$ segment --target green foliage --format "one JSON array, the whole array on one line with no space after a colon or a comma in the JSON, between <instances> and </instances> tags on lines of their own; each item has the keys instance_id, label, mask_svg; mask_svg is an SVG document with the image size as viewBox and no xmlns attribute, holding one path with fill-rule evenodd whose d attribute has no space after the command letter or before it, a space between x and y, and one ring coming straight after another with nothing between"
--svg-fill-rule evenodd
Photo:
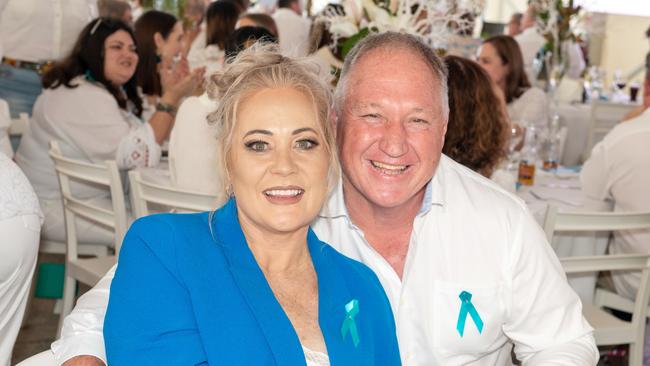
<instances>
[{"instance_id":1,"label":"green foliage","mask_svg":"<svg viewBox=\"0 0 650 366\"><path fill-rule=\"evenodd\" d=\"M341 54L342 58L345 59L345 58L351 49L362 39L366 37L369 33L370 32L368 28L366 27L367 28L362 28L358 33L350 37L343 42L341 48L342 49Z\"/></svg>"}]
</instances>

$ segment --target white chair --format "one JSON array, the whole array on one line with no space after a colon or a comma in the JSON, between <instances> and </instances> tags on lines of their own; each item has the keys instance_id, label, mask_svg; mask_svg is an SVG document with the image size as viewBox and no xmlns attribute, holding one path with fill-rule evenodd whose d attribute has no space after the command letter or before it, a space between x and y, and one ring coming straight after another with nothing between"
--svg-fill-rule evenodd
<instances>
[{"instance_id":1,"label":"white chair","mask_svg":"<svg viewBox=\"0 0 650 366\"><path fill-rule=\"evenodd\" d=\"M65 316L72 310L75 296L75 289L77 281L93 286L116 262L122 240L127 228L127 217L124 194L118 169L115 161L107 161L103 164L95 164L64 157L57 142L51 141L49 155L53 160L59 180L64 209L64 214L66 229L66 274L64 287L63 304L58 331L60 332ZM78 244L76 230L76 222L78 217L115 231L114 240L115 255L93 258L78 258ZM75 197L70 185L71 181L80 182L106 187L110 191L111 197L112 209L108 209L97 203Z\"/></svg>"},{"instance_id":2,"label":"white chair","mask_svg":"<svg viewBox=\"0 0 650 366\"><path fill-rule=\"evenodd\" d=\"M47 350L30 357L17 364L16 366L58 366L58 364L54 357L54 356L51 350Z\"/></svg>"},{"instance_id":3,"label":"white chair","mask_svg":"<svg viewBox=\"0 0 650 366\"><path fill-rule=\"evenodd\" d=\"M129 176L133 213L134 217L137 218L157 212L167 212L171 211L182 212L195 212L210 211L215 208L216 197L208 194L193 192L162 185L147 181L138 170L129 171Z\"/></svg>"},{"instance_id":4,"label":"white chair","mask_svg":"<svg viewBox=\"0 0 650 366\"><path fill-rule=\"evenodd\" d=\"M587 149L583 160L587 160L595 144L601 140L618 122L620 122L623 116L637 107L637 105L633 104L616 103L596 100L591 103L591 116L590 129L588 135L588 140Z\"/></svg>"},{"instance_id":5,"label":"white chair","mask_svg":"<svg viewBox=\"0 0 650 366\"><path fill-rule=\"evenodd\" d=\"M576 257L562 258L561 261L567 274L604 271L637 270L642 272L640 284L635 300L633 301L601 288L597 288L593 304L583 304L583 312L585 317L594 328L594 335L597 345L607 345L630 344L630 365L641 365L643 358L645 323L646 316L650 313L648 302L650 298L650 254L632 254L630 255L605 255L585 257ZM550 243L554 232L563 231L611 231L645 229L650 229L650 213L592 212L583 212L561 213L553 206L549 206L544 223L544 229ZM601 309L604 307L629 312L632 316L632 320L628 322L623 321Z\"/></svg>"},{"instance_id":6,"label":"white chair","mask_svg":"<svg viewBox=\"0 0 650 366\"><path fill-rule=\"evenodd\" d=\"M20 113L18 119L12 119L11 124L8 131L10 136L22 136L29 128L30 118L27 113Z\"/></svg>"}]
</instances>

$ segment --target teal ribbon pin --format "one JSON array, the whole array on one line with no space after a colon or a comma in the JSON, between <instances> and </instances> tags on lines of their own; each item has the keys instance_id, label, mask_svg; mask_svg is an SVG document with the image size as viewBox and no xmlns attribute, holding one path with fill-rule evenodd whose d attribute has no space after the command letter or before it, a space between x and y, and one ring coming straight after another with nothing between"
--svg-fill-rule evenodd
<instances>
[{"instance_id":1,"label":"teal ribbon pin","mask_svg":"<svg viewBox=\"0 0 650 366\"><path fill-rule=\"evenodd\" d=\"M472 294L466 291L462 291L459 296L461 302L461 306L458 319L456 328L462 338L463 336L465 327L466 319L469 314L474 322L480 334L483 328L484 324L476 309L471 301Z\"/></svg>"},{"instance_id":2,"label":"teal ribbon pin","mask_svg":"<svg viewBox=\"0 0 650 366\"><path fill-rule=\"evenodd\" d=\"M358 300L354 299L345 305L346 315L341 328L341 334L344 340L348 332L350 333L354 346L357 347L360 341L357 326L354 318L358 314L359 310Z\"/></svg>"}]
</instances>

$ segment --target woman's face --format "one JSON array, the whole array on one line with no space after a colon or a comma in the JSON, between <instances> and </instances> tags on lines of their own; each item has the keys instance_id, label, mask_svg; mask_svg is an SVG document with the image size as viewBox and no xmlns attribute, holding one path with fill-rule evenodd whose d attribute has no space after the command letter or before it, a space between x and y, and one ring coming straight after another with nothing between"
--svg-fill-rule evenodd
<instances>
[{"instance_id":1,"label":"woman's face","mask_svg":"<svg viewBox=\"0 0 650 366\"><path fill-rule=\"evenodd\" d=\"M479 49L479 54L477 62L481 65L495 83L503 89L505 86L505 82L508 71L507 65L504 65L494 46L489 43L484 43Z\"/></svg>"},{"instance_id":2,"label":"woman's face","mask_svg":"<svg viewBox=\"0 0 650 366\"><path fill-rule=\"evenodd\" d=\"M329 157L315 107L310 97L292 87L259 89L240 103L237 113L237 123L233 132L231 152L228 157L229 175L239 211L240 222L244 228L252 226L263 232L277 234L294 232L307 227L318 213L327 195L328 183Z\"/></svg>"},{"instance_id":3,"label":"woman's face","mask_svg":"<svg viewBox=\"0 0 650 366\"><path fill-rule=\"evenodd\" d=\"M127 81L131 79L135 72L138 61L134 40L129 33L123 30L119 30L106 38L104 46L104 75L107 80L118 86L124 85Z\"/></svg>"},{"instance_id":4,"label":"woman's face","mask_svg":"<svg viewBox=\"0 0 650 366\"><path fill-rule=\"evenodd\" d=\"M183 34L183 30L181 22L177 22L170 33L166 39L161 36L160 33L156 33L154 36L158 52L163 59L170 60L181 54L184 48Z\"/></svg>"}]
</instances>

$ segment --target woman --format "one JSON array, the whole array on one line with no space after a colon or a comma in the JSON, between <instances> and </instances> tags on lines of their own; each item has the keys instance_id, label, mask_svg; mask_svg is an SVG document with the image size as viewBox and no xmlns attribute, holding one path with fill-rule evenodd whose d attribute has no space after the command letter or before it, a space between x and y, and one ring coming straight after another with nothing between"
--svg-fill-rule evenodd
<instances>
[{"instance_id":1,"label":"woman","mask_svg":"<svg viewBox=\"0 0 650 366\"><path fill-rule=\"evenodd\" d=\"M161 153L160 144L168 137L173 121L173 115L163 108L158 110L144 123L139 118L142 114L142 101L136 86L135 72L138 61L135 39L130 27L121 21L104 18L92 20L82 31L71 53L42 77L44 90L35 104L29 129L23 137L15 159L32 184L39 198L45 218L42 234L43 238L59 241L65 241L65 231L61 198L58 181L53 164L48 154L49 141L58 140L66 156L95 163L114 159L121 169L158 165ZM81 242L109 244L113 242L112 233L93 223L83 221L76 230ZM107 199L108 192L89 186L78 186L78 195L90 199ZM181 97L176 90L170 90L160 99L165 104L176 105Z\"/></svg>"},{"instance_id":2,"label":"woman","mask_svg":"<svg viewBox=\"0 0 650 366\"><path fill-rule=\"evenodd\" d=\"M242 11L238 4L232 1L222 0L211 3L208 7L206 14L206 30L204 47L200 48L192 48L187 56L191 67L206 67L209 75L221 69L224 59L224 52L228 38L234 31L239 15Z\"/></svg>"},{"instance_id":3,"label":"woman","mask_svg":"<svg viewBox=\"0 0 650 366\"><path fill-rule=\"evenodd\" d=\"M165 103L163 97L165 93L170 91L179 95L181 99L190 95L202 80L204 70L200 68L190 72L187 61L183 57L183 31L181 22L173 15L161 11L151 10L142 15L135 24L135 35L139 60L136 73L138 86L145 99L145 116L153 112L155 106L161 103L173 113L179 105Z\"/></svg>"},{"instance_id":4,"label":"woman","mask_svg":"<svg viewBox=\"0 0 650 366\"><path fill-rule=\"evenodd\" d=\"M514 123L524 127L531 125L542 128L548 124L548 103L544 93L540 88L532 87L526 75L521 51L516 41L511 36L500 35L486 39L479 49L478 63L484 68L490 77L503 93L507 104L507 109L510 120Z\"/></svg>"},{"instance_id":5,"label":"woman","mask_svg":"<svg viewBox=\"0 0 650 366\"><path fill-rule=\"evenodd\" d=\"M499 96L499 91L488 75L477 63L458 56L447 56L444 60L449 72L448 87L450 110L447 131L443 148L443 153L459 163L473 170L486 177L491 178L508 190L515 190L515 177L497 168L506 156L506 148L509 136L509 123L506 113L504 100Z\"/></svg>"},{"instance_id":6,"label":"woman","mask_svg":"<svg viewBox=\"0 0 650 366\"><path fill-rule=\"evenodd\" d=\"M245 13L240 15L234 29L250 26L248 27L260 27L264 28L272 34L274 38L278 39L278 33L277 26L274 20L270 15L262 13Z\"/></svg>"},{"instance_id":7,"label":"woman","mask_svg":"<svg viewBox=\"0 0 650 366\"><path fill-rule=\"evenodd\" d=\"M149 216L134 223L124 241L105 319L104 334L108 363L112 365L134 364L317 365L399 365L400 361L390 305L375 275L366 267L339 254L326 244L319 241L309 227L334 184L338 170L332 128L328 121L330 98L329 89L304 62L286 58L268 48L254 47L244 51L212 80L221 97L217 111L211 116L218 125L218 159L221 181L217 183L229 197L227 203L213 214L176 215L172 214Z\"/></svg>"}]
</instances>

